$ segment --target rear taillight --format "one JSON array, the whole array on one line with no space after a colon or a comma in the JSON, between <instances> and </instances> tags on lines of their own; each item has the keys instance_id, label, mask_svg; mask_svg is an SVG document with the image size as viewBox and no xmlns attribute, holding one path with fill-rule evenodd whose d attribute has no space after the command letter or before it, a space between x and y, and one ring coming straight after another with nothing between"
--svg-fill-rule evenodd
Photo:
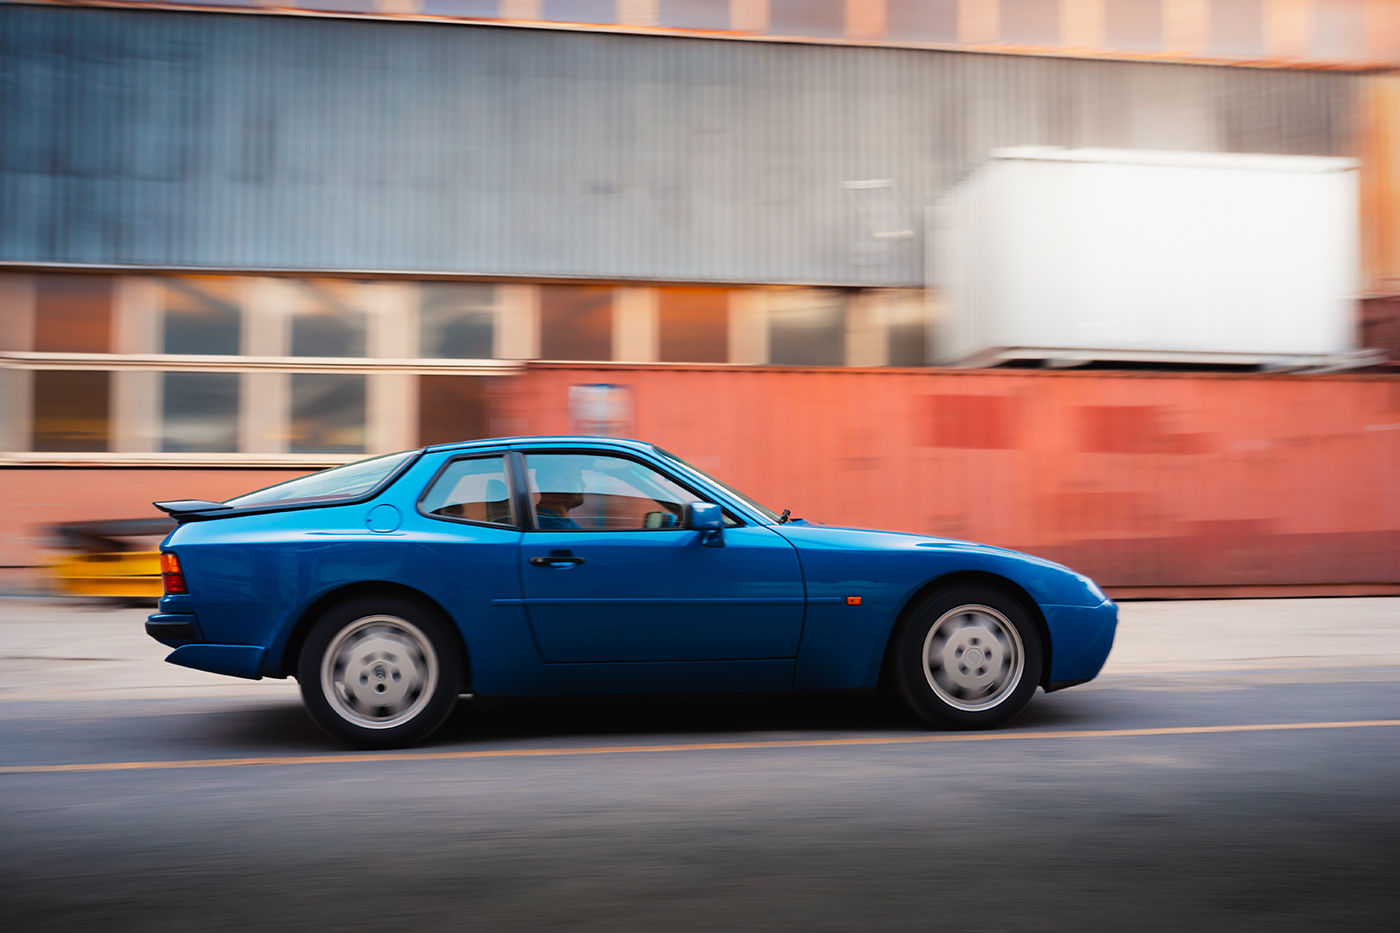
<instances>
[{"instance_id":1,"label":"rear taillight","mask_svg":"<svg viewBox=\"0 0 1400 933\"><path fill-rule=\"evenodd\" d=\"M164 591L165 595L188 594L188 589L178 558L173 552L161 552L161 566Z\"/></svg>"}]
</instances>

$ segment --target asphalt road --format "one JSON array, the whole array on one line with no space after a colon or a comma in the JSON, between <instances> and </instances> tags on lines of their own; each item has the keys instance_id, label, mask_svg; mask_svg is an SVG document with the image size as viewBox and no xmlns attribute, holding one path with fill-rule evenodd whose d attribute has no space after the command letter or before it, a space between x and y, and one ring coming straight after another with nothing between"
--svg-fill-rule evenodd
<instances>
[{"instance_id":1,"label":"asphalt road","mask_svg":"<svg viewBox=\"0 0 1400 933\"><path fill-rule=\"evenodd\" d=\"M302 714L293 685L230 681L159 665L160 648L139 635L141 613L0 600L0 914L7 929L261 929L904 930L1391 930L1400 919L1400 599L1126 604L1114 656L1097 682L1037 699L1011 729L981 734L930 733L880 699L836 698L465 705L429 747L388 754L346 753L328 744Z\"/></svg>"}]
</instances>

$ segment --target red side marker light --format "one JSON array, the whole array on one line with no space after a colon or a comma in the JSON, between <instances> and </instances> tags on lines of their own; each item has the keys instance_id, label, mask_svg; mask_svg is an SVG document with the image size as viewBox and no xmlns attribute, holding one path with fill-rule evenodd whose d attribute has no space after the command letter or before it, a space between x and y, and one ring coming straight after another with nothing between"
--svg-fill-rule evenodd
<instances>
[{"instance_id":1,"label":"red side marker light","mask_svg":"<svg viewBox=\"0 0 1400 933\"><path fill-rule=\"evenodd\" d=\"M858 596L847 596L845 600L847 605L852 606L859 606L862 602L862 597Z\"/></svg>"},{"instance_id":2,"label":"red side marker light","mask_svg":"<svg viewBox=\"0 0 1400 933\"><path fill-rule=\"evenodd\" d=\"M163 587L166 595L183 594L188 594L187 585L177 556L172 552L162 552L160 556Z\"/></svg>"}]
</instances>

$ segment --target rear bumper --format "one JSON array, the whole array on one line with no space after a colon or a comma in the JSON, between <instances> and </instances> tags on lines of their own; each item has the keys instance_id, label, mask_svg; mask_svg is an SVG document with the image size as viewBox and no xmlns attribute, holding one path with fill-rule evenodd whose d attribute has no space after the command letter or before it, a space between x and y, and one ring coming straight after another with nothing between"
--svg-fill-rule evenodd
<instances>
[{"instance_id":1,"label":"rear bumper","mask_svg":"<svg viewBox=\"0 0 1400 933\"><path fill-rule=\"evenodd\" d=\"M146 634L162 644L174 648L199 641L201 637L196 616L192 614L176 613L159 613L149 616L145 624Z\"/></svg>"},{"instance_id":2,"label":"rear bumper","mask_svg":"<svg viewBox=\"0 0 1400 933\"><path fill-rule=\"evenodd\" d=\"M164 659L170 663L203 671L251 679L262 679L261 670L265 649L260 646L207 644L188 644L178 648Z\"/></svg>"},{"instance_id":3,"label":"rear bumper","mask_svg":"<svg viewBox=\"0 0 1400 933\"><path fill-rule=\"evenodd\" d=\"M165 660L172 664L209 672L258 680L263 676L261 668L266 649L262 646L217 644L202 643L203 636L196 616L191 613L158 613L148 617L145 628L148 635L162 644L175 649Z\"/></svg>"}]
</instances>

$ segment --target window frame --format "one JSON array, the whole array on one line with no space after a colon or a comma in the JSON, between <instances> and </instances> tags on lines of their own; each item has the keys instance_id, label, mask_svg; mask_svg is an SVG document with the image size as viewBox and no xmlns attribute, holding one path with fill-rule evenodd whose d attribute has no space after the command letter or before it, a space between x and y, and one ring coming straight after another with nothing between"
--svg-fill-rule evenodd
<instances>
[{"instance_id":1,"label":"window frame","mask_svg":"<svg viewBox=\"0 0 1400 933\"><path fill-rule=\"evenodd\" d=\"M526 523L521 519L526 515L521 510L520 497L517 493L517 465L514 461L514 451L507 448L488 448L467 451L448 457L425 484L415 501L415 510L425 518L456 524L505 530L524 531ZM460 462L487 459L501 459L506 480L508 497L515 520L510 523L490 522L439 514L425 510L425 504L429 493L453 465ZM533 511L531 510L529 523L533 524Z\"/></svg>"},{"instance_id":2,"label":"window frame","mask_svg":"<svg viewBox=\"0 0 1400 933\"><path fill-rule=\"evenodd\" d=\"M606 448L584 447L550 447L546 448L517 448L512 451L521 458L515 491L519 502L523 502L525 509L523 513L527 520L522 530L528 532L586 533L593 534L674 532L688 530L683 523L667 528L539 528L536 521L535 507L529 486L528 455L542 455L605 456L633 462L658 473L696 498L681 504L686 507L691 502L708 502L719 506L726 521L725 530L752 524L733 509L727 498L709 496L699 493L693 483L684 481L662 465L629 451Z\"/></svg>"}]
</instances>

